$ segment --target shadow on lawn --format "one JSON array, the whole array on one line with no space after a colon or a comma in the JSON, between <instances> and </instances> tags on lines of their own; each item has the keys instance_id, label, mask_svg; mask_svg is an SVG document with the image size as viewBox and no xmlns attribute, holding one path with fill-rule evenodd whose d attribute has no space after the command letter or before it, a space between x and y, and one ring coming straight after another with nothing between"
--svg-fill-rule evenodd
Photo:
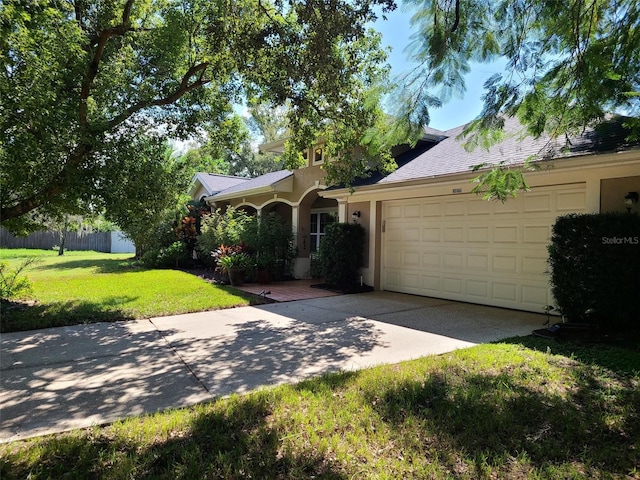
<instances>
[{"instance_id":1,"label":"shadow on lawn","mask_svg":"<svg viewBox=\"0 0 640 480\"><path fill-rule=\"evenodd\" d=\"M94 478L127 478L148 479L205 478L243 479L248 478L273 479L289 478L348 479L340 470L340 466L316 451L291 452L281 449L280 434L269 420L271 413L269 393L239 397L227 405L219 402L198 407L199 412L192 421L170 436L162 435L142 445L134 438L126 439L122 436L111 436L108 431L98 436L86 431L77 435L37 439L37 458L21 462L10 452L0 463L0 477L4 479L26 478L30 475L46 478L85 478L89 474Z\"/></svg>"},{"instance_id":2,"label":"shadow on lawn","mask_svg":"<svg viewBox=\"0 0 640 480\"><path fill-rule=\"evenodd\" d=\"M85 259L73 259L63 258L59 262L37 265L31 268L31 270L38 271L43 271L58 270L62 271L74 269L88 269L92 272L96 271L99 273L123 273L133 271L143 271L148 269L139 266L129 259L97 259L93 258Z\"/></svg>"},{"instance_id":3,"label":"shadow on lawn","mask_svg":"<svg viewBox=\"0 0 640 480\"><path fill-rule=\"evenodd\" d=\"M561 355L573 358L587 364L597 365L620 374L632 374L640 375L640 343L635 343L631 349L628 345L619 346L606 344L588 343L579 343L568 341L540 338L542 337L531 336L508 338L497 343L502 343L520 345L541 352Z\"/></svg>"},{"instance_id":4,"label":"shadow on lawn","mask_svg":"<svg viewBox=\"0 0 640 480\"><path fill-rule=\"evenodd\" d=\"M45 328L102 322L109 322L134 319L133 313L122 307L128 303L135 301L138 297L128 296L107 297L99 302L93 302L76 300L70 301L63 301L45 304L16 302L0 302L0 333L14 332Z\"/></svg>"},{"instance_id":5,"label":"shadow on lawn","mask_svg":"<svg viewBox=\"0 0 640 480\"><path fill-rule=\"evenodd\" d=\"M451 375L439 372L419 380L402 381L393 388L380 391L373 389L366 393L383 419L400 430L405 425L419 425L417 435L407 432L405 437L400 438L398 448L410 450L417 437L425 445L427 458L432 455L452 473L460 469L460 458L465 458L476 470L465 473L474 477L487 477L486 467L499 470L494 475L510 477L510 461L524 454L526 459L525 467L540 470L562 468L575 469L590 478L589 468L601 469L604 475L625 476L640 468L640 391L633 380L623 378L611 383L600 377L592 367L572 363L565 366L571 371L571 381L549 388L543 377L534 385L524 385L519 369L504 369L495 374L458 371Z\"/></svg>"}]
</instances>

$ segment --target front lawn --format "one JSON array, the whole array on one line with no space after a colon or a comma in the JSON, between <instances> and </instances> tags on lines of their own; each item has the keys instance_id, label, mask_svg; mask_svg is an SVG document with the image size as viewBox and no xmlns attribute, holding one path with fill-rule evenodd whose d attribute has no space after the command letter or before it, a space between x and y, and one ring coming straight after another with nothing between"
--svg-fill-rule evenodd
<instances>
[{"instance_id":1,"label":"front lawn","mask_svg":"<svg viewBox=\"0 0 640 480\"><path fill-rule=\"evenodd\" d=\"M543 479L640 478L640 351L596 346L583 347L529 337L461 350L448 354L355 372L326 375L294 385L272 388L193 407L129 419L107 426L0 445L0 479L89 478L112 479L246 479L377 479L476 478Z\"/></svg>"},{"instance_id":2,"label":"front lawn","mask_svg":"<svg viewBox=\"0 0 640 480\"><path fill-rule=\"evenodd\" d=\"M61 257L52 251L18 249L20 250L0 249L0 261L7 261L11 267L17 265L27 257L36 256L39 260L25 272L33 283L33 292L21 301L2 305L1 331L5 332L86 323L144 318L225 308L250 304L251 295L226 287L212 284L185 272L174 270L150 270L136 267L130 258L131 254L109 254L93 252L68 252Z\"/></svg>"}]
</instances>

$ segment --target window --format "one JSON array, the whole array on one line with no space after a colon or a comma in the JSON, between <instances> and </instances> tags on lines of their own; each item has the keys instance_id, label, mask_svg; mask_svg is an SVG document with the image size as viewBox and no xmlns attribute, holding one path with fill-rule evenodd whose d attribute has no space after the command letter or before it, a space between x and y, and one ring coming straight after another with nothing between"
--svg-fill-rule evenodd
<instances>
[{"instance_id":1,"label":"window","mask_svg":"<svg viewBox=\"0 0 640 480\"><path fill-rule=\"evenodd\" d=\"M325 227L329 224L337 221L337 212L319 212L311 214L310 237L310 249L311 253L318 251L321 240L325 233Z\"/></svg>"},{"instance_id":2,"label":"window","mask_svg":"<svg viewBox=\"0 0 640 480\"><path fill-rule=\"evenodd\" d=\"M313 152L313 163L315 164L319 164L323 163L324 157L324 152L322 147L316 147Z\"/></svg>"}]
</instances>

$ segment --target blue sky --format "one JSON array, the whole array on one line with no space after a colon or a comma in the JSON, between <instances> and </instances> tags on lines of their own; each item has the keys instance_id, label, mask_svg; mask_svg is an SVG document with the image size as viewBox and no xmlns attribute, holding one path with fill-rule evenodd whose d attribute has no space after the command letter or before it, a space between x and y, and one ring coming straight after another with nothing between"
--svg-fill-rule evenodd
<instances>
[{"instance_id":1,"label":"blue sky","mask_svg":"<svg viewBox=\"0 0 640 480\"><path fill-rule=\"evenodd\" d=\"M430 112L431 120L430 126L437 129L446 130L466 123L478 116L482 108L481 96L483 92L483 85L490 76L504 68L502 63L492 64L477 64L473 66L469 74L465 77L467 90L463 98L453 98L439 109L435 109ZM410 41L411 32L410 21L413 12L401 3L396 10L387 14L386 22L380 18L372 27L383 35L383 45L393 48L388 59L392 69L392 75L396 76L407 72L417 65L408 61L405 49Z\"/></svg>"}]
</instances>

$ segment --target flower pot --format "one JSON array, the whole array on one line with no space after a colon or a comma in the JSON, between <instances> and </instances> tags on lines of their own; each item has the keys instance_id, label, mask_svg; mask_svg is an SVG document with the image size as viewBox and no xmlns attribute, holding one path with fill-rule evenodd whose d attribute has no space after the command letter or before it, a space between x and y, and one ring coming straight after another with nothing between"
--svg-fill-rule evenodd
<instances>
[{"instance_id":1,"label":"flower pot","mask_svg":"<svg viewBox=\"0 0 640 480\"><path fill-rule=\"evenodd\" d=\"M241 269L233 268L228 270L228 275L230 283L233 286L242 286L244 282L243 283L244 273L244 269Z\"/></svg>"},{"instance_id":2,"label":"flower pot","mask_svg":"<svg viewBox=\"0 0 640 480\"><path fill-rule=\"evenodd\" d=\"M258 269L256 273L257 277L257 282L260 284L267 284L271 282L271 273L267 270L262 269Z\"/></svg>"}]
</instances>

